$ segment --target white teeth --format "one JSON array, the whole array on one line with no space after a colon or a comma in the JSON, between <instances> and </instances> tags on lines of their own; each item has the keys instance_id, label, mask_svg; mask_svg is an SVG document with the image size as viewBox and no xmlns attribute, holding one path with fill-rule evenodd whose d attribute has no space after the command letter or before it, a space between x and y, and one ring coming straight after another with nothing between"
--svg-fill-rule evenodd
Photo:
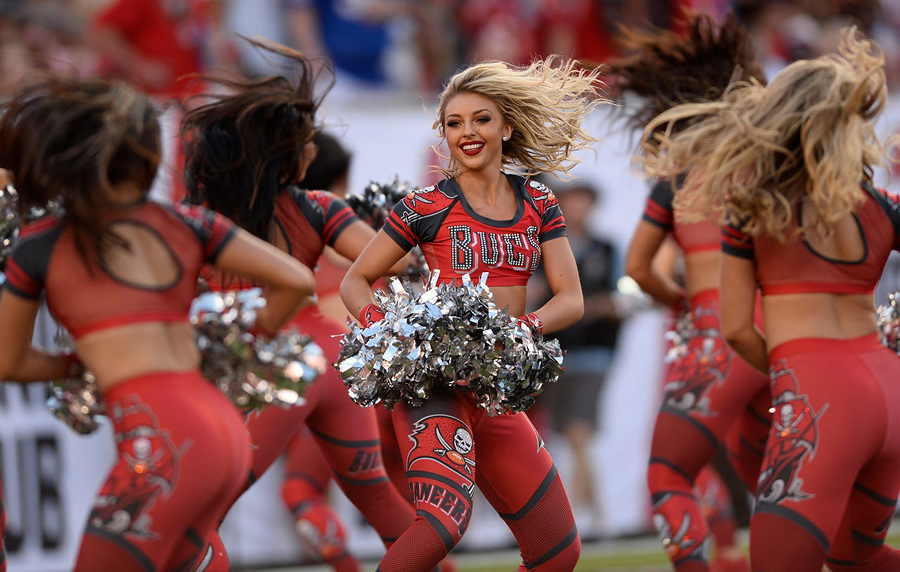
<instances>
[{"instance_id":1,"label":"white teeth","mask_svg":"<svg viewBox=\"0 0 900 572\"><path fill-rule=\"evenodd\" d=\"M474 143L470 144L466 144L462 146L462 149L467 150L473 150L478 148L482 146L482 144L478 143Z\"/></svg>"}]
</instances>

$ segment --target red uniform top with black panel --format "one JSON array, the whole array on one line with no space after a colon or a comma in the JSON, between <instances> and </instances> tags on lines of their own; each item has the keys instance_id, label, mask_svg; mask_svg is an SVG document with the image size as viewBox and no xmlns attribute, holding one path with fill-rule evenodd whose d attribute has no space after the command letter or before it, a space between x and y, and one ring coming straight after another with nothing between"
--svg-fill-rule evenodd
<instances>
[{"instance_id":1,"label":"red uniform top with black panel","mask_svg":"<svg viewBox=\"0 0 900 572\"><path fill-rule=\"evenodd\" d=\"M156 236L176 268L175 277L168 284L150 285L131 282L125 277L110 271L103 260L90 269L77 251L72 228L57 217L47 217L23 227L19 240L8 261L6 289L24 298L37 299L45 290L48 306L55 318L76 338L88 333L124 324L153 321L187 321L191 302L196 294L197 280L202 263L214 263L222 249L233 236L235 226L228 219L201 207L168 206L152 202L146 202L124 212L111 214L105 221L112 225L133 225Z\"/></svg>"},{"instance_id":2,"label":"red uniform top with black panel","mask_svg":"<svg viewBox=\"0 0 900 572\"><path fill-rule=\"evenodd\" d=\"M279 193L276 199L274 218L277 230L281 235L287 245L287 252L310 269L315 269L317 261L326 246L333 246L341 233L352 223L359 220L355 213L346 203L328 191L309 191L293 186L285 189ZM240 290L257 286L252 281L232 276L226 276L212 268L205 268L202 274L213 290Z\"/></svg>"},{"instance_id":3,"label":"red uniform top with black panel","mask_svg":"<svg viewBox=\"0 0 900 572\"><path fill-rule=\"evenodd\" d=\"M751 237L730 226L722 230L722 249L724 253L756 260L756 277L763 294L820 293L871 294L881 276L886 260L892 250L900 250L900 197L865 183L862 187L865 194L864 200L853 214L864 244L864 252L860 259L848 261L836 260L817 252L813 246L801 238L782 242L771 236L762 235ZM798 213L798 224L803 222Z\"/></svg>"},{"instance_id":4,"label":"red uniform top with black panel","mask_svg":"<svg viewBox=\"0 0 900 572\"><path fill-rule=\"evenodd\" d=\"M397 204L387 218L383 230L402 248L407 251L416 245L420 246L429 268L440 270L440 283L450 283L468 273L477 282L482 272L488 272L488 286L524 286L541 261L541 242L565 236L565 222L556 197L543 183L507 173L507 178L517 197L517 209L513 218L503 221L493 220L478 214L467 202L455 179L446 179L433 186L413 191Z\"/></svg>"},{"instance_id":5,"label":"red uniform top with black panel","mask_svg":"<svg viewBox=\"0 0 900 572\"><path fill-rule=\"evenodd\" d=\"M669 180L660 180L652 188L646 203L643 219L672 233L674 239L685 254L689 254L707 250L716 250L720 249L721 237L720 228L711 221L690 222L676 221L673 204L674 198L674 190Z\"/></svg>"}]
</instances>

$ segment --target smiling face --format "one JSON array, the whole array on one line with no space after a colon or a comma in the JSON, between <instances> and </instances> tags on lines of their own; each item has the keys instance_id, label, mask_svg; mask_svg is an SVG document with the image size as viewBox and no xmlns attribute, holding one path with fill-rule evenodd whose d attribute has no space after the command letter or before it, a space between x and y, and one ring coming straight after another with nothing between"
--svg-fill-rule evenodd
<instances>
[{"instance_id":1,"label":"smiling face","mask_svg":"<svg viewBox=\"0 0 900 572\"><path fill-rule=\"evenodd\" d=\"M512 127L504 118L495 103L486 97L473 93L460 93L449 100L444 108L443 129L447 144L452 156L458 163L461 171L472 170L480 170L488 168L499 169L501 165L503 137L512 135Z\"/></svg>"}]
</instances>

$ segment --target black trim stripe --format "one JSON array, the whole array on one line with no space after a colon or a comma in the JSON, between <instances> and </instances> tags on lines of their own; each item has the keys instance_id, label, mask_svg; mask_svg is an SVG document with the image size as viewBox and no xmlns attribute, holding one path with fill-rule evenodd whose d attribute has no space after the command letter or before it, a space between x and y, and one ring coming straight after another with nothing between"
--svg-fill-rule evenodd
<instances>
[{"instance_id":1,"label":"black trim stripe","mask_svg":"<svg viewBox=\"0 0 900 572\"><path fill-rule=\"evenodd\" d=\"M386 475L368 479L359 479L339 474L340 473L334 473L339 480L345 483L364 486L369 486L390 480Z\"/></svg>"},{"instance_id":2,"label":"black trim stripe","mask_svg":"<svg viewBox=\"0 0 900 572\"><path fill-rule=\"evenodd\" d=\"M136 547L122 538L121 535L111 533L105 530L88 526L85 531L85 534L90 534L98 537L118 546L124 550L130 555L148 572L158 572L152 561L142 552Z\"/></svg>"},{"instance_id":3,"label":"black trim stripe","mask_svg":"<svg viewBox=\"0 0 900 572\"><path fill-rule=\"evenodd\" d=\"M572 528L565 538L534 561L528 562L522 561L526 569L532 569L548 561L563 551L577 539L578 535L577 527L573 524Z\"/></svg>"},{"instance_id":4,"label":"black trim stripe","mask_svg":"<svg viewBox=\"0 0 900 572\"><path fill-rule=\"evenodd\" d=\"M321 432L309 426L309 430L316 436L328 442L342 447L353 448L357 448L380 447L380 440L378 439L354 441L350 440L341 440Z\"/></svg>"},{"instance_id":5,"label":"black trim stripe","mask_svg":"<svg viewBox=\"0 0 900 572\"><path fill-rule=\"evenodd\" d=\"M739 439L740 444L748 449L752 452L759 455L764 455L764 449L757 447L756 444L752 443L743 436L740 436ZM736 457L739 457L739 454L735 453L731 453Z\"/></svg>"},{"instance_id":6,"label":"black trim stripe","mask_svg":"<svg viewBox=\"0 0 900 572\"><path fill-rule=\"evenodd\" d=\"M198 531L191 527L189 527L185 532L185 538L193 544L200 549L204 548L208 544L205 538L200 535Z\"/></svg>"},{"instance_id":7,"label":"black trim stripe","mask_svg":"<svg viewBox=\"0 0 900 572\"><path fill-rule=\"evenodd\" d=\"M891 499L882 495L871 489L859 483L855 483L854 488L879 503L887 507L895 507L897 503L897 499Z\"/></svg>"},{"instance_id":8,"label":"black trim stripe","mask_svg":"<svg viewBox=\"0 0 900 572\"><path fill-rule=\"evenodd\" d=\"M417 510L417 516L423 517L434 529L440 537L445 547L445 550L448 554L455 544L452 536L445 526L435 516L428 512L423 510Z\"/></svg>"},{"instance_id":9,"label":"black trim stripe","mask_svg":"<svg viewBox=\"0 0 900 572\"><path fill-rule=\"evenodd\" d=\"M882 546L884 543L884 539L881 539L868 536L862 533L855 529L851 529L851 536L856 540L862 543L876 548Z\"/></svg>"},{"instance_id":10,"label":"black trim stripe","mask_svg":"<svg viewBox=\"0 0 900 572\"><path fill-rule=\"evenodd\" d=\"M498 513L501 518L508 521L516 521L527 515L537 504L541 500L555 480L558 474L557 468L554 463L537 489L523 507L515 513L511 514L507 513Z\"/></svg>"},{"instance_id":11,"label":"black trim stripe","mask_svg":"<svg viewBox=\"0 0 900 572\"><path fill-rule=\"evenodd\" d=\"M694 495L690 492L681 490L663 490L652 494L651 496L651 500L654 504L660 501L665 497L670 496L679 496L687 498L695 499Z\"/></svg>"},{"instance_id":12,"label":"black trim stripe","mask_svg":"<svg viewBox=\"0 0 900 572\"><path fill-rule=\"evenodd\" d=\"M826 557L826 563L833 564L841 566L848 566L846 567L854 566L858 563L853 560L844 560L828 557Z\"/></svg>"},{"instance_id":13,"label":"black trim stripe","mask_svg":"<svg viewBox=\"0 0 900 572\"><path fill-rule=\"evenodd\" d=\"M796 524L805 530L817 540L827 553L830 548L830 544L827 538L820 529L804 516L788 508L779 505L759 502L755 507L754 514L770 514L787 520Z\"/></svg>"},{"instance_id":14,"label":"black trim stripe","mask_svg":"<svg viewBox=\"0 0 900 572\"><path fill-rule=\"evenodd\" d=\"M667 459L660 457L650 457L648 465L657 464L662 464L676 472L683 477L690 483L693 485L694 481L694 477L690 475L683 469L679 466L675 464Z\"/></svg>"},{"instance_id":15,"label":"black trim stripe","mask_svg":"<svg viewBox=\"0 0 900 572\"><path fill-rule=\"evenodd\" d=\"M688 415L686 415L680 410L664 405L660 408L660 413L666 413L688 422L700 431L703 436L707 438L713 446L714 448L720 445L719 441L709 429L696 420Z\"/></svg>"},{"instance_id":16,"label":"black trim stripe","mask_svg":"<svg viewBox=\"0 0 900 572\"><path fill-rule=\"evenodd\" d=\"M449 478L442 475L424 471L410 471L406 473L408 482L414 478L420 478L440 482L450 487L467 499L471 501L473 497L473 493L471 491L467 491L463 486Z\"/></svg>"}]
</instances>

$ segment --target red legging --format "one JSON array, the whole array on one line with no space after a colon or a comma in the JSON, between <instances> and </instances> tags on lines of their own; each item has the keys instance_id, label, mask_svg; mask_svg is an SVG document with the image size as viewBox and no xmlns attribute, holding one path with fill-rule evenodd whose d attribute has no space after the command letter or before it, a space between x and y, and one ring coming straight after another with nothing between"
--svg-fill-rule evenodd
<instances>
[{"instance_id":1,"label":"red legging","mask_svg":"<svg viewBox=\"0 0 900 572\"><path fill-rule=\"evenodd\" d=\"M283 501L293 516L298 534L306 547L316 553L322 561L328 564L337 572L349 572L362 570L360 564L346 549L346 531L340 518L328 503L326 496L327 488L331 481L332 472L312 433L305 427L290 441L285 457L285 474L281 489Z\"/></svg>"},{"instance_id":2,"label":"red legging","mask_svg":"<svg viewBox=\"0 0 900 572\"><path fill-rule=\"evenodd\" d=\"M386 546L390 546L409 526L415 518L414 510L393 486L382 465L377 421L373 408L362 408L351 400L336 369L330 367L311 386L305 396L306 404L287 408L270 406L247 416L246 427L250 434L253 451L250 476L243 489L230 500L229 507L261 475L265 472L286 449L290 440L306 424L327 461L340 488L378 533ZM322 315L315 306L302 310L293 321L301 331L308 332L321 347L330 364L337 360L341 340L331 334L342 330L334 320ZM227 559L216 532L207 539L217 552L208 567L197 569L206 572L227 570Z\"/></svg>"},{"instance_id":3,"label":"red legging","mask_svg":"<svg viewBox=\"0 0 900 572\"><path fill-rule=\"evenodd\" d=\"M678 572L708 572L708 549L710 529L694 490L696 478L713 457L716 448L728 437L729 442L743 447L737 451L739 472L750 487L754 488L768 427L768 389L765 376L737 357L721 335L718 317L718 291L714 289L701 292L691 298L692 318L696 334L688 343L688 354L672 364L667 372L665 392L652 437L648 477L648 483L653 505L653 520L672 563ZM728 435L738 419L744 417L735 429L746 431L733 438Z\"/></svg>"},{"instance_id":4,"label":"red legging","mask_svg":"<svg viewBox=\"0 0 900 572\"><path fill-rule=\"evenodd\" d=\"M429 570L435 567L462 537L470 521L476 484L507 524L517 539L523 560L520 570L565 571L573 569L579 557L581 545L567 497L552 460L537 432L524 414L490 417L469 397L452 390L437 390L424 406L416 408L398 403L393 412L394 427L406 464L407 481L417 509L415 522L388 551L378 568L382 572Z\"/></svg>"},{"instance_id":5,"label":"red legging","mask_svg":"<svg viewBox=\"0 0 900 572\"><path fill-rule=\"evenodd\" d=\"M79 572L168 571L190 570L200 558L204 537L216 527L228 508L227 499L232 498L242 487L250 462L249 440L240 414L224 395L197 372L169 372L143 376L119 383L105 393L108 414L114 425L118 458L94 503L82 542L75 569Z\"/></svg>"},{"instance_id":6,"label":"red legging","mask_svg":"<svg viewBox=\"0 0 900 572\"><path fill-rule=\"evenodd\" d=\"M826 560L830 571L900 571L900 551L884 546L900 487L900 359L873 335L852 339L800 339L781 344L769 351L771 386L775 410L757 495L757 503L751 523L751 562L754 572L819 572Z\"/></svg>"}]
</instances>

